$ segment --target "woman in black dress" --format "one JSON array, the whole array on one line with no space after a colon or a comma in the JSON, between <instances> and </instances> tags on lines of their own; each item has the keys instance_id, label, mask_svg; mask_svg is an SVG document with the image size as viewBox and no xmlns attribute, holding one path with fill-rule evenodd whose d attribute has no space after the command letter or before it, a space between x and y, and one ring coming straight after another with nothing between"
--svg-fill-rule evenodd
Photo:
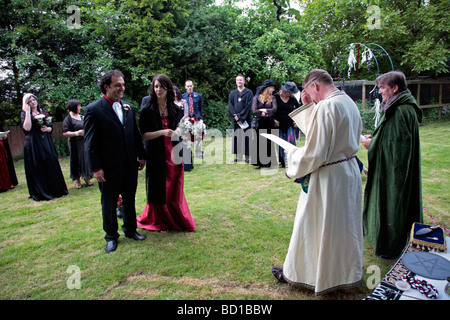
<instances>
[{"instance_id":1,"label":"woman in black dress","mask_svg":"<svg viewBox=\"0 0 450 320\"><path fill-rule=\"evenodd\" d=\"M51 118L46 110L40 107L38 100L33 94L26 93L23 97L23 101L21 115L21 125L25 135L24 152L24 162L27 184L30 196L34 201L49 200L68 194L67 187L62 173L57 154L51 135L53 128Z\"/></svg>"},{"instance_id":2,"label":"woman in black dress","mask_svg":"<svg viewBox=\"0 0 450 320\"><path fill-rule=\"evenodd\" d=\"M277 111L274 116L274 121L275 127L279 129L279 134L281 138L289 142L294 145L296 145L295 136L295 132L294 123L289 114L296 109L300 107L300 104L294 96L294 94L298 92L297 86L292 82L287 82L281 86L280 92L279 92L274 95L277 102ZM283 168L285 167L285 155L283 147L279 147L279 166Z\"/></svg>"},{"instance_id":3,"label":"woman in black dress","mask_svg":"<svg viewBox=\"0 0 450 320\"><path fill-rule=\"evenodd\" d=\"M274 115L277 110L277 102L273 95L275 88L275 83L271 80L265 80L261 86L257 88L254 98L253 97L252 110L255 118L252 122L253 129L257 132L254 141L257 145L252 148L254 152L256 148L256 155L252 154L252 164L258 166L258 168L265 167L272 167L276 162L276 154L274 144L268 139L260 137L260 133L266 133L270 134L274 128Z\"/></svg>"},{"instance_id":4,"label":"woman in black dress","mask_svg":"<svg viewBox=\"0 0 450 320\"><path fill-rule=\"evenodd\" d=\"M81 182L82 177L88 187L93 185L90 180L93 176L89 168L85 154L84 143L84 133L83 116L80 115L81 108L81 104L78 100L72 99L68 101L67 108L70 112L63 121L62 128L63 136L67 138L70 152L70 176L75 183L78 190L82 187Z\"/></svg>"}]
</instances>

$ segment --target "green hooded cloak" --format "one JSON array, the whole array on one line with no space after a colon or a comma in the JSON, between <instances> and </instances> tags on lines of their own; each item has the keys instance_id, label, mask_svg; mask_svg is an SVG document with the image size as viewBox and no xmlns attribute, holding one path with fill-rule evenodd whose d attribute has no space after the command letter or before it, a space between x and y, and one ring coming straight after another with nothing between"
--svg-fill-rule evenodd
<instances>
[{"instance_id":1,"label":"green hooded cloak","mask_svg":"<svg viewBox=\"0 0 450 320\"><path fill-rule=\"evenodd\" d=\"M379 124L375 130L368 151L368 175L364 197L363 223L366 241L375 249L375 254L379 256L383 255L394 258L399 255L407 242L407 234L411 229L413 222L423 222L421 170L421 158L419 134L419 124L422 120L422 111L418 106L413 96L407 91L392 102L381 118Z\"/></svg>"}]
</instances>

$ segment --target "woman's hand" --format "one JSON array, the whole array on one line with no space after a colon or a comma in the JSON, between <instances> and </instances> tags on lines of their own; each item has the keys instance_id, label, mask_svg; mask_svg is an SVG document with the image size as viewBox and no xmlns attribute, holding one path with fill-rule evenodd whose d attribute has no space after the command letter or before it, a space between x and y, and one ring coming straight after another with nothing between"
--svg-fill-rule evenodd
<instances>
[{"instance_id":1,"label":"woman's hand","mask_svg":"<svg viewBox=\"0 0 450 320\"><path fill-rule=\"evenodd\" d=\"M23 106L22 104L22 110L27 113L31 113L31 108L28 104L24 104Z\"/></svg>"},{"instance_id":2,"label":"woman's hand","mask_svg":"<svg viewBox=\"0 0 450 320\"><path fill-rule=\"evenodd\" d=\"M43 126L41 128L41 132L46 132L50 133L52 132L52 128L51 127Z\"/></svg>"},{"instance_id":3,"label":"woman's hand","mask_svg":"<svg viewBox=\"0 0 450 320\"><path fill-rule=\"evenodd\" d=\"M162 131L162 135L168 137L172 137L172 136L174 133L175 132L171 129L163 129L165 130L160 130Z\"/></svg>"}]
</instances>

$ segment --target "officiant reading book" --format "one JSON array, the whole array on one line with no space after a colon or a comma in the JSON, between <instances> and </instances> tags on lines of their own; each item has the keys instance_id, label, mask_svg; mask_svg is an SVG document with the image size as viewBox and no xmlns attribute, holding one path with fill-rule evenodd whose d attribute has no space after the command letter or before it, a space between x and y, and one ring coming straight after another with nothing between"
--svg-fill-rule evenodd
<instances>
[{"instance_id":1,"label":"officiant reading book","mask_svg":"<svg viewBox=\"0 0 450 320\"><path fill-rule=\"evenodd\" d=\"M294 116L295 122L306 135L304 147L294 147L287 151L287 162L286 175L291 178L309 176L309 185L307 191L301 190L289 248L283 267L272 267L272 273L280 282L287 282L313 289L317 296L338 289L358 286L362 280L363 264L362 201L362 188L361 175L355 156L359 149L359 140L362 128L362 121L357 107L350 97L336 88L330 75L324 70L317 69L308 73L303 83L302 101L304 105Z\"/></svg>"}]
</instances>

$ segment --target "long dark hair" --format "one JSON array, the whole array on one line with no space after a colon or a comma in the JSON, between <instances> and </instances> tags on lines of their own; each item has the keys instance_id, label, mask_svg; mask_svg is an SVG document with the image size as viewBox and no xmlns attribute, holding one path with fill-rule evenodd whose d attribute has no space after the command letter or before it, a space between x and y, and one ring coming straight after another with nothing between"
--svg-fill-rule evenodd
<instances>
[{"instance_id":1,"label":"long dark hair","mask_svg":"<svg viewBox=\"0 0 450 320\"><path fill-rule=\"evenodd\" d=\"M79 101L75 99L70 99L67 104L66 108L70 111L76 114L77 112L78 105L82 104Z\"/></svg>"},{"instance_id":2,"label":"long dark hair","mask_svg":"<svg viewBox=\"0 0 450 320\"><path fill-rule=\"evenodd\" d=\"M170 125L172 127L176 127L178 123L178 114L179 108L175 105L174 101L175 97L174 93L173 84L168 76L164 74L158 74L153 78L152 83L150 95L151 97L150 103L150 107L153 112L159 112L158 105L158 99L154 89L156 80L158 81L163 88L167 91L167 108Z\"/></svg>"}]
</instances>

